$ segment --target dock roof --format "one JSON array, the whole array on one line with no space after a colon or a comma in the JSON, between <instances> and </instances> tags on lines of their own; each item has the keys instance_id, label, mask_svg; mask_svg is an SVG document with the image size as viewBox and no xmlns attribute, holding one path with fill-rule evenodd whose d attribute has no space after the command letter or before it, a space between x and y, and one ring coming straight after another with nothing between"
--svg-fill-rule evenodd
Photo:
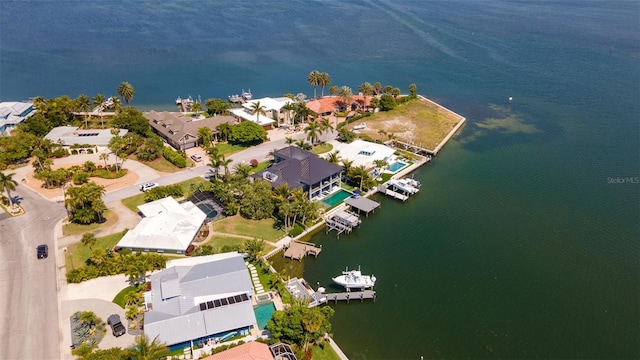
<instances>
[{"instance_id":1,"label":"dock roof","mask_svg":"<svg viewBox=\"0 0 640 360\"><path fill-rule=\"evenodd\" d=\"M369 199L365 197L357 196L359 197L350 197L344 200L345 203L353 207L363 211L367 213L372 211L381 205L379 203Z\"/></svg>"}]
</instances>

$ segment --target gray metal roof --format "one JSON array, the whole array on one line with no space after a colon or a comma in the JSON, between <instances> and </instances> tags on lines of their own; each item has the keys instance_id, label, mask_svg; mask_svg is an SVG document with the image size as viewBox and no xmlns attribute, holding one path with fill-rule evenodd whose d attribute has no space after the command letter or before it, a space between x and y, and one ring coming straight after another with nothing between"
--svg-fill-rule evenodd
<instances>
[{"instance_id":1,"label":"gray metal roof","mask_svg":"<svg viewBox=\"0 0 640 360\"><path fill-rule=\"evenodd\" d=\"M176 265L151 276L152 310L145 313L145 333L152 338L158 335L161 340L169 345L247 326L257 323L250 300L201 311L198 305L205 299L216 299L235 294L247 294L251 299L253 292L253 284L241 254L219 254L208 257L211 261L190 265Z\"/></svg>"},{"instance_id":2,"label":"gray metal roof","mask_svg":"<svg viewBox=\"0 0 640 360\"><path fill-rule=\"evenodd\" d=\"M345 203L351 206L361 210L367 212L367 213L375 209L381 205L376 202L365 197L358 196L360 197L350 197L344 200Z\"/></svg>"},{"instance_id":3,"label":"gray metal roof","mask_svg":"<svg viewBox=\"0 0 640 360\"><path fill-rule=\"evenodd\" d=\"M305 185L312 185L320 182L325 179L341 172L342 167L320 158L316 155L295 146L289 146L278 151L274 154L275 158L275 163L268 168L253 175L255 179L265 178L264 173L270 173L277 176L276 180L270 181L273 187L276 187L286 183L290 189L300 188Z\"/></svg>"},{"instance_id":4,"label":"gray metal roof","mask_svg":"<svg viewBox=\"0 0 640 360\"><path fill-rule=\"evenodd\" d=\"M63 145L69 146L74 144L83 145L107 146L112 138L111 129L92 129L82 130L74 126L63 126L54 128L44 137L54 143L62 142ZM120 129L118 136L124 136L129 131L126 129Z\"/></svg>"}]
</instances>

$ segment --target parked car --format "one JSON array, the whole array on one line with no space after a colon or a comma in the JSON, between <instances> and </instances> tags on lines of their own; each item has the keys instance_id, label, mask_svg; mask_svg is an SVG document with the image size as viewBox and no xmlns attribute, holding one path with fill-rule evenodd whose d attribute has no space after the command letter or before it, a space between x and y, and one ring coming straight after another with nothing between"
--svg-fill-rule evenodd
<instances>
[{"instance_id":1,"label":"parked car","mask_svg":"<svg viewBox=\"0 0 640 360\"><path fill-rule=\"evenodd\" d=\"M140 190L144 192L151 189L156 187L160 185L157 183L146 183L141 185L140 186Z\"/></svg>"},{"instance_id":2,"label":"parked car","mask_svg":"<svg viewBox=\"0 0 640 360\"><path fill-rule=\"evenodd\" d=\"M113 314L108 317L108 321L107 322L110 326L112 330L113 336L118 337L125 334L126 333L126 329L125 328L121 322L119 315L115 314Z\"/></svg>"},{"instance_id":3,"label":"parked car","mask_svg":"<svg viewBox=\"0 0 640 360\"><path fill-rule=\"evenodd\" d=\"M192 156L191 154L191 159L192 159L196 162L200 162L202 161L202 157L201 156L197 154L193 154Z\"/></svg>"},{"instance_id":4,"label":"parked car","mask_svg":"<svg viewBox=\"0 0 640 360\"><path fill-rule=\"evenodd\" d=\"M40 259L44 259L48 257L48 245L44 244L37 246L37 258Z\"/></svg>"}]
</instances>

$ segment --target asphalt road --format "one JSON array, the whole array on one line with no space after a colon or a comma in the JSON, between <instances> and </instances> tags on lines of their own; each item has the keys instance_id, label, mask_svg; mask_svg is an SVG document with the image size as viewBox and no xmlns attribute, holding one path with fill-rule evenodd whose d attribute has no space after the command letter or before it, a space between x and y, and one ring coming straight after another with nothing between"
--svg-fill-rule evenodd
<instances>
[{"instance_id":1,"label":"asphalt road","mask_svg":"<svg viewBox=\"0 0 640 360\"><path fill-rule=\"evenodd\" d=\"M58 300L58 293L56 277L56 249L54 243L54 227L66 214L63 205L43 199L37 194L19 185L12 195L21 198L20 203L27 212L21 216L0 219L0 359L58 359L60 355L60 344ZM36 256L36 247L41 244L48 244L50 256L46 259L38 260Z\"/></svg>"}]
</instances>

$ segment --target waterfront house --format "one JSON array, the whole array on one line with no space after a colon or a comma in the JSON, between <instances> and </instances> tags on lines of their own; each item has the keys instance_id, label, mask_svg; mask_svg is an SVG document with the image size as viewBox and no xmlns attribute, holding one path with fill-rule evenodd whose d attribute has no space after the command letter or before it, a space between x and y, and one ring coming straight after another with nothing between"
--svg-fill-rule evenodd
<instances>
[{"instance_id":1,"label":"waterfront house","mask_svg":"<svg viewBox=\"0 0 640 360\"><path fill-rule=\"evenodd\" d=\"M171 197L161 199L138 206L139 211L144 217L136 227L128 231L115 247L122 249L129 249L135 251L171 252L181 254L185 252L197 235L206 218L206 214L190 201L179 203Z\"/></svg>"},{"instance_id":2,"label":"waterfront house","mask_svg":"<svg viewBox=\"0 0 640 360\"><path fill-rule=\"evenodd\" d=\"M9 133L16 128L18 124L22 122L29 117L33 115L36 111L32 103L28 102L0 102L0 135Z\"/></svg>"},{"instance_id":3,"label":"waterfront house","mask_svg":"<svg viewBox=\"0 0 640 360\"><path fill-rule=\"evenodd\" d=\"M60 126L52 129L44 138L50 140L51 142L65 146L80 145L85 145L107 147L110 141L114 136L111 132L111 129L81 129L75 126ZM119 129L118 136L123 136L128 133L128 129Z\"/></svg>"},{"instance_id":4,"label":"waterfront house","mask_svg":"<svg viewBox=\"0 0 640 360\"><path fill-rule=\"evenodd\" d=\"M252 303L254 291L250 275L242 255L236 252L167 261L166 269L150 276L151 289L144 294L145 309L144 320L144 332L151 340L157 336L159 341L169 345L191 345L195 343L214 341L227 338L237 334L248 334L257 323Z\"/></svg>"},{"instance_id":5,"label":"waterfront house","mask_svg":"<svg viewBox=\"0 0 640 360\"><path fill-rule=\"evenodd\" d=\"M241 108L233 108L229 110L231 115L241 121L251 121L260 125L267 129L271 129L274 123L277 125L281 123L287 119L286 112L283 108L286 104L294 102L290 98L284 97L276 98L264 97L266 98L254 99L243 103ZM253 104L259 102L266 114L258 116L253 110Z\"/></svg>"},{"instance_id":6,"label":"waterfront house","mask_svg":"<svg viewBox=\"0 0 640 360\"><path fill-rule=\"evenodd\" d=\"M342 167L320 158L314 154L295 146L291 146L278 150L274 155L274 164L268 168L252 175L253 179L262 179L270 182L272 187L277 187L286 183L290 189L302 188L303 191L308 192L309 199L320 197L330 192L335 187L340 187L341 183L341 179Z\"/></svg>"},{"instance_id":7,"label":"waterfront house","mask_svg":"<svg viewBox=\"0 0 640 360\"><path fill-rule=\"evenodd\" d=\"M350 102L346 103L338 96L328 96L313 100L308 101L306 105L316 116L328 116L332 114L336 111L353 111L358 108L365 109L369 107L372 96L353 95Z\"/></svg>"},{"instance_id":8,"label":"waterfront house","mask_svg":"<svg viewBox=\"0 0 640 360\"><path fill-rule=\"evenodd\" d=\"M388 162L392 160L396 150L388 146L358 139L353 141L350 143L343 143L337 144L334 150L339 152L341 158L352 161L352 167L363 166L366 168L373 168L376 160L384 160Z\"/></svg>"},{"instance_id":9,"label":"waterfront house","mask_svg":"<svg viewBox=\"0 0 640 360\"><path fill-rule=\"evenodd\" d=\"M150 111L143 114L156 134L157 134L167 143L178 150L184 150L198 146L199 139L198 136L198 129L205 127L210 128L213 134L217 133L216 127L223 123L236 123L235 117L219 115L207 118L195 118L178 113L165 111L163 112Z\"/></svg>"},{"instance_id":10,"label":"waterfront house","mask_svg":"<svg viewBox=\"0 0 640 360\"><path fill-rule=\"evenodd\" d=\"M270 345L255 341L253 341L233 347L229 349L213 355L203 358L203 360L297 360L293 351L289 345L281 343Z\"/></svg>"}]
</instances>

